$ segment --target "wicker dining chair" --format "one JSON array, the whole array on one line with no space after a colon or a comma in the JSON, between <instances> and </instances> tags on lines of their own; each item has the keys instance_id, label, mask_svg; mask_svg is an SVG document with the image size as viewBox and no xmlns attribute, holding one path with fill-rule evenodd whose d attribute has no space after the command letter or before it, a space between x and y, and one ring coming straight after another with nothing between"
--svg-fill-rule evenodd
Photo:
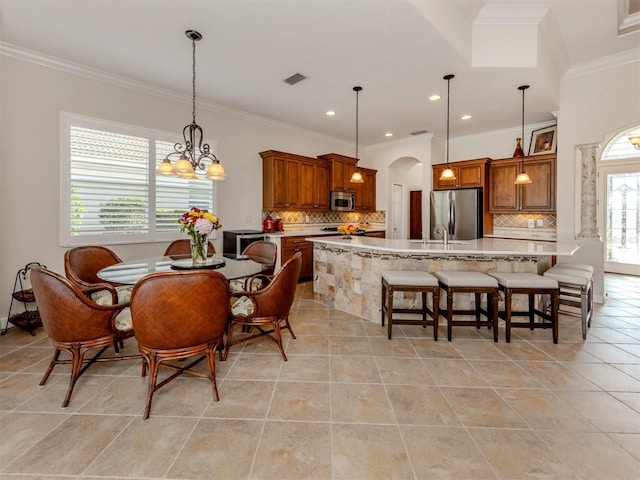
<instances>
[{"instance_id":1,"label":"wicker dining chair","mask_svg":"<svg viewBox=\"0 0 640 480\"><path fill-rule=\"evenodd\" d=\"M100 304L112 304L128 302L130 297L131 287L116 285L104 281L98 277L97 273L103 268L122 262L118 255L107 247L99 246L79 246L66 251L64 255L64 265L66 277L87 295L91 296L92 300Z\"/></svg>"},{"instance_id":2,"label":"wicker dining chair","mask_svg":"<svg viewBox=\"0 0 640 480\"><path fill-rule=\"evenodd\" d=\"M250 243L241 254L246 256L251 260L263 265L263 270L259 273L253 276L242 279L235 279L230 282L230 288L232 292L251 290L257 290L266 286L271 280L273 276L277 257L277 247L276 243L269 241L263 241L261 240Z\"/></svg>"},{"instance_id":3,"label":"wicker dining chair","mask_svg":"<svg viewBox=\"0 0 640 480\"><path fill-rule=\"evenodd\" d=\"M191 244L189 239L180 239L171 242L165 250L164 255L170 257L174 259L182 259L187 257L191 255ZM215 254L215 248L212 242L208 240L207 255L209 258Z\"/></svg>"},{"instance_id":4,"label":"wicker dining chair","mask_svg":"<svg viewBox=\"0 0 640 480\"><path fill-rule=\"evenodd\" d=\"M296 338L289 322L289 313L294 299L302 262L301 252L296 252L275 275L267 286L259 290L253 291L235 292L231 294L232 300L236 300L232 307L227 330L227 338L224 356L225 360L231 346L265 336L278 345L279 349L284 360L287 360L282 343L281 330L288 329L294 339ZM258 333L244 335L235 339L233 330L236 325L244 327L254 327ZM266 330L269 326L272 329Z\"/></svg>"},{"instance_id":5,"label":"wicker dining chair","mask_svg":"<svg viewBox=\"0 0 640 480\"><path fill-rule=\"evenodd\" d=\"M117 355L109 357L101 356L108 347L116 348L118 343L133 336L133 330L116 328L116 317L128 304L100 305L93 302L69 280L41 266L32 266L30 279L38 305L44 329L53 343L54 349L53 357L40 383L41 387L46 383L54 367L60 364L71 364L71 373L69 385L61 407L66 407L70 401L77 379L95 362L140 359L140 355ZM61 351L69 352L71 359L59 360ZM99 349L92 358L86 359L88 351Z\"/></svg>"},{"instance_id":6,"label":"wicker dining chair","mask_svg":"<svg viewBox=\"0 0 640 480\"><path fill-rule=\"evenodd\" d=\"M227 279L221 273L209 270L190 271L157 273L145 277L136 284L132 292L131 307L132 319L138 346L144 360L143 377L149 368L148 391L144 419L149 417L154 392L184 373L210 379L214 401L219 400L215 374L215 352L219 349L222 360L223 337L230 310L230 299ZM159 370L161 366L177 371L158 383ZM191 369L206 357L208 375ZM167 362L174 360L183 360L196 356L190 363L175 365Z\"/></svg>"}]
</instances>

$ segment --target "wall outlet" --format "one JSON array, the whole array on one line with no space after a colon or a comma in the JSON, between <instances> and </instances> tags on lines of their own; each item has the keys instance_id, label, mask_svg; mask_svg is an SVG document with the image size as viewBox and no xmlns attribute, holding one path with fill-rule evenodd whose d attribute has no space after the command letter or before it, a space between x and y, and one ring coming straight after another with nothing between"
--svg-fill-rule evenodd
<instances>
[{"instance_id":1,"label":"wall outlet","mask_svg":"<svg viewBox=\"0 0 640 480\"><path fill-rule=\"evenodd\" d=\"M533 219L529 219L528 222L528 228L534 228L535 226L534 221Z\"/></svg>"},{"instance_id":2,"label":"wall outlet","mask_svg":"<svg viewBox=\"0 0 640 480\"><path fill-rule=\"evenodd\" d=\"M537 220L536 221L536 226L539 227L543 227L544 225L543 219L539 219Z\"/></svg>"}]
</instances>

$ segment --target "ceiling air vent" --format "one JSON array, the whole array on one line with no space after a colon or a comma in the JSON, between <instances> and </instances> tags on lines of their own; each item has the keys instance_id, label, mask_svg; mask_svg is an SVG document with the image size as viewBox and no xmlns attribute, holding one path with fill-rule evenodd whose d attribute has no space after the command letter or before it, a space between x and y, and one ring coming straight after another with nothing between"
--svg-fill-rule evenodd
<instances>
[{"instance_id":1,"label":"ceiling air vent","mask_svg":"<svg viewBox=\"0 0 640 480\"><path fill-rule=\"evenodd\" d=\"M413 136L420 135L428 133L428 130L420 130L412 132L409 134Z\"/></svg>"},{"instance_id":2,"label":"ceiling air vent","mask_svg":"<svg viewBox=\"0 0 640 480\"><path fill-rule=\"evenodd\" d=\"M294 85L299 82L307 78L307 77L299 73L297 73L285 79L284 82L290 85Z\"/></svg>"}]
</instances>

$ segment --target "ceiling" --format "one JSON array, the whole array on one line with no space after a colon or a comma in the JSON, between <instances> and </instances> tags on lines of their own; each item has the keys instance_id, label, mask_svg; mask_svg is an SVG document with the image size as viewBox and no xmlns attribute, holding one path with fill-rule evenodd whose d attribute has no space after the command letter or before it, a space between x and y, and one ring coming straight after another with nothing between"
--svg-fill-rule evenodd
<instances>
[{"instance_id":1,"label":"ceiling","mask_svg":"<svg viewBox=\"0 0 640 480\"><path fill-rule=\"evenodd\" d=\"M28 50L191 96L191 44L183 31L197 29L204 37L197 45L197 99L351 141L355 140L355 84L364 87L359 98L359 139L363 146L410 137L410 132L425 130L443 138L446 131L446 73L456 74L451 83L451 138L520 126L522 98L517 86L527 83L525 123L530 124L552 120L558 108L559 80L578 66L610 56L640 55L640 32L632 25L630 34L618 35L619 20L637 18L626 15L640 0L402 0L188 0L172 1L0 0L0 53ZM480 30L498 42L488 55L506 48L508 52L482 64L476 51ZM516 48L535 62L529 66L519 65L507 48ZM308 78L291 87L282 80L298 72ZM506 34L502 27L515 27L535 36ZM440 101L430 102L425 99L435 93L443 95ZM190 120L191 108L184 108L185 124ZM473 116L471 120L459 120L465 112ZM619 4L628 10L619 18ZM327 109L337 112L332 118L325 115Z\"/></svg>"}]
</instances>

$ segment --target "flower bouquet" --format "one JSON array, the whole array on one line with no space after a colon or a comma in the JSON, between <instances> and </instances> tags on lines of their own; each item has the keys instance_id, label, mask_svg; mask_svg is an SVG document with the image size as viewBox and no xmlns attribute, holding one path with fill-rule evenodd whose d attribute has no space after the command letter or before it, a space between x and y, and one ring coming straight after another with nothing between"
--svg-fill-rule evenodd
<instances>
[{"instance_id":1,"label":"flower bouquet","mask_svg":"<svg viewBox=\"0 0 640 480\"><path fill-rule=\"evenodd\" d=\"M191 242L191 250L192 260L194 265L206 263L207 258L208 240L209 234L214 230L221 228L222 226L217 217L206 210L202 210L196 207L192 207L189 211L185 213L179 218L178 222L182 225L181 232L188 232Z\"/></svg>"}]
</instances>

